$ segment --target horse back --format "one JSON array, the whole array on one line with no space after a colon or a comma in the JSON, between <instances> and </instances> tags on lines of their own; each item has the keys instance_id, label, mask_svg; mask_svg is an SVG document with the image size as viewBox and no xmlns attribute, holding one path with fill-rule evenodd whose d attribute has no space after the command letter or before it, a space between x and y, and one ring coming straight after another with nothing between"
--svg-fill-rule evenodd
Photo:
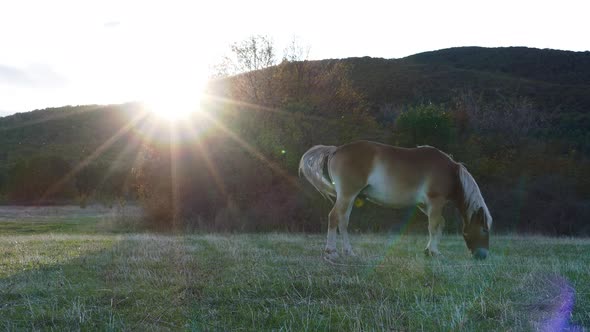
<instances>
[{"instance_id":1,"label":"horse back","mask_svg":"<svg viewBox=\"0 0 590 332\"><path fill-rule=\"evenodd\" d=\"M366 141L360 141L341 146L336 150L329 161L329 171L331 176L341 182L340 191L358 192L362 191L365 195L384 205L409 205L423 202L430 197L443 197L449 200L456 190L456 176L459 165L446 154L435 148L427 146L412 148L404 148Z\"/></svg>"}]
</instances>

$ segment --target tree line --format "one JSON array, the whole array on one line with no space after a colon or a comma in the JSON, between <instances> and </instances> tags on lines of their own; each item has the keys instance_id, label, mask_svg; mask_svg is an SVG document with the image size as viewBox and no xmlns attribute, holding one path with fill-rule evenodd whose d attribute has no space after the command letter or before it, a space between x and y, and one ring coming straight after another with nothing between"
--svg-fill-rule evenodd
<instances>
[{"instance_id":1,"label":"tree line","mask_svg":"<svg viewBox=\"0 0 590 332\"><path fill-rule=\"evenodd\" d=\"M76 167L80 163L74 163L55 155L36 155L31 158L21 159L3 173L4 177L0 185L0 196L3 202L11 204L22 204L26 205L33 204L41 205L52 204L70 204L75 203L83 207L90 203L101 203L108 206L134 198L135 192L130 170L110 167L108 163L91 163L76 171Z\"/></svg>"}]
</instances>

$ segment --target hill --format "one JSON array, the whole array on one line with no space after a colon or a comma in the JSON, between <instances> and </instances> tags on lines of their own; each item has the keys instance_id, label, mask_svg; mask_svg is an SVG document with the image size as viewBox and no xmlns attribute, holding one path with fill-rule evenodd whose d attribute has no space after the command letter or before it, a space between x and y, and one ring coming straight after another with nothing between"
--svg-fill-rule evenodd
<instances>
[{"instance_id":1,"label":"hill","mask_svg":"<svg viewBox=\"0 0 590 332\"><path fill-rule=\"evenodd\" d=\"M463 47L422 53L400 59L353 58L341 60L351 65L354 85L364 94L374 111L387 104L403 105L419 102L449 103L461 93L469 91L481 96L487 103L516 96L530 98L539 109L548 112L589 114L590 108L590 52L577 52L520 48L497 48Z\"/></svg>"},{"instance_id":2,"label":"hill","mask_svg":"<svg viewBox=\"0 0 590 332\"><path fill-rule=\"evenodd\" d=\"M0 171L14 164L17 160L35 155L58 155L69 161L77 161L88 156L112 137L116 135L140 110L137 105L131 104L121 105L101 105L67 106L56 108L50 108L23 113L19 113L9 116L0 118ZM126 131L124 136L112 143L101 156L102 160L112 162L116 157L135 137Z\"/></svg>"},{"instance_id":3,"label":"hill","mask_svg":"<svg viewBox=\"0 0 590 332\"><path fill-rule=\"evenodd\" d=\"M590 128L590 52L576 52L534 49L521 47L498 48L463 47L422 53L399 59L388 59L364 57L333 60L311 61L311 65L323 69L339 62L349 66L351 82L378 120L383 117L384 110L388 105L400 106L421 103L435 103L452 104L459 94L469 92L488 101L502 100L517 96L529 98L540 111L557 113L555 128L566 126L565 132L571 132L572 126L584 130ZM137 104L118 105L93 105L52 108L0 117L0 171L19 159L37 153L61 155L70 160L77 160L98 147L129 121L141 109ZM127 144L123 141L136 137L132 135L125 135L125 139L118 140L105 156L108 161Z\"/></svg>"},{"instance_id":4,"label":"hill","mask_svg":"<svg viewBox=\"0 0 590 332\"><path fill-rule=\"evenodd\" d=\"M502 74L535 81L567 85L590 85L590 52L577 52L546 49L538 49L523 47L489 48L475 47L460 47L416 54L403 59L406 62L447 66L463 69Z\"/></svg>"},{"instance_id":5,"label":"hill","mask_svg":"<svg viewBox=\"0 0 590 332\"><path fill-rule=\"evenodd\" d=\"M136 120L142 113L141 108L134 104L106 105L67 106L33 111L0 118L0 203L6 201L19 204L71 202L76 197L85 203L85 196L93 192L104 202L107 197L110 202L114 195L122 194L124 184L141 145L141 124Z\"/></svg>"}]
</instances>

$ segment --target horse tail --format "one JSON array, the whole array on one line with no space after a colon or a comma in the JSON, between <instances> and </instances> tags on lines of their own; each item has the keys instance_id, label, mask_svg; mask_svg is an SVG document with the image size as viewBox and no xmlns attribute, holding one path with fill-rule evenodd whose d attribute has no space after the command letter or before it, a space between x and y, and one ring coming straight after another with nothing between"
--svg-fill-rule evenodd
<instances>
[{"instance_id":1,"label":"horse tail","mask_svg":"<svg viewBox=\"0 0 590 332\"><path fill-rule=\"evenodd\" d=\"M324 171L327 165L329 159L337 148L336 146L332 146L316 145L303 154L299 164L299 177L302 173L308 181L327 199L333 203L332 197L336 197L336 191L334 185L326 172Z\"/></svg>"}]
</instances>

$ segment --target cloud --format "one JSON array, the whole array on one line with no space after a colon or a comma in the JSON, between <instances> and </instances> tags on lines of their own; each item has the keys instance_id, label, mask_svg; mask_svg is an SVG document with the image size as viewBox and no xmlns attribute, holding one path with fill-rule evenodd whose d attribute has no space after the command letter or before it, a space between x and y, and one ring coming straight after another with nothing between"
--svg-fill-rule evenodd
<instances>
[{"instance_id":1,"label":"cloud","mask_svg":"<svg viewBox=\"0 0 590 332\"><path fill-rule=\"evenodd\" d=\"M29 78L26 72L18 68L9 66L1 65L0 63L0 84L9 84L24 85L28 85L31 83Z\"/></svg>"},{"instance_id":2,"label":"cloud","mask_svg":"<svg viewBox=\"0 0 590 332\"><path fill-rule=\"evenodd\" d=\"M114 28L118 27L121 23L120 21L111 21L104 23L104 27L107 28Z\"/></svg>"},{"instance_id":3,"label":"cloud","mask_svg":"<svg viewBox=\"0 0 590 332\"><path fill-rule=\"evenodd\" d=\"M0 64L0 85L5 85L21 87L44 88L56 88L65 86L67 83L67 79L52 69L51 66L44 64L36 64L30 65L25 68L21 68L13 66L9 66Z\"/></svg>"}]
</instances>

